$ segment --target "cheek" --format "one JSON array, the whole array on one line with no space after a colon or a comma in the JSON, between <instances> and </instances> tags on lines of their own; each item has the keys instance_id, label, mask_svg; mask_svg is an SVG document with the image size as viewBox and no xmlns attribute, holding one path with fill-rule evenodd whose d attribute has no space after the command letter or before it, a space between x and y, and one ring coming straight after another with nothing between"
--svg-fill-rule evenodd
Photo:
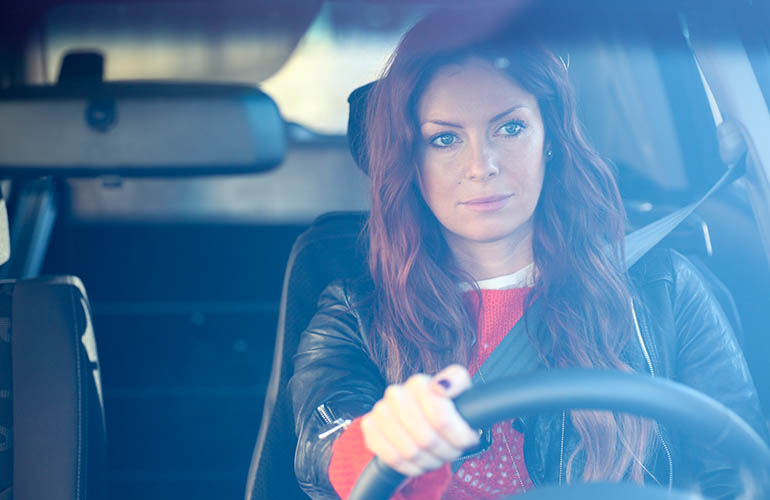
<instances>
[{"instance_id":1,"label":"cheek","mask_svg":"<svg viewBox=\"0 0 770 500\"><path fill-rule=\"evenodd\" d=\"M502 152L501 158L504 158L501 162L504 166L507 175L514 180L520 189L534 189L538 195L544 177L545 165L543 158L542 151L535 147L529 147L524 150L519 149L515 150L513 149Z\"/></svg>"},{"instance_id":2,"label":"cheek","mask_svg":"<svg viewBox=\"0 0 770 500\"><path fill-rule=\"evenodd\" d=\"M545 172L541 164L539 168L535 169L530 172L526 181L527 185L526 187L529 194L530 205L533 211L539 200L541 195Z\"/></svg>"},{"instance_id":3,"label":"cheek","mask_svg":"<svg viewBox=\"0 0 770 500\"><path fill-rule=\"evenodd\" d=\"M544 157L544 139L543 132L539 130L528 130L521 135L513 139L501 139L498 143L498 153L508 158L516 159L521 165L532 165L542 161Z\"/></svg>"},{"instance_id":4,"label":"cheek","mask_svg":"<svg viewBox=\"0 0 770 500\"><path fill-rule=\"evenodd\" d=\"M434 213L442 206L446 205L451 202L454 190L458 183L451 173L451 168L447 168L444 164L438 165L434 163L427 163L421 168L420 183L420 190L426 202Z\"/></svg>"}]
</instances>

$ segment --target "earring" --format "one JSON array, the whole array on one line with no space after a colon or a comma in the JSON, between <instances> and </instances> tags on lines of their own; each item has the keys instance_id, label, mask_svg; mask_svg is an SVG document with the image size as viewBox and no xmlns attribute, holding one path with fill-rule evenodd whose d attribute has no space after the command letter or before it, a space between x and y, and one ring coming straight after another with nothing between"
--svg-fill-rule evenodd
<instances>
[{"instance_id":1,"label":"earring","mask_svg":"<svg viewBox=\"0 0 770 500\"><path fill-rule=\"evenodd\" d=\"M548 160L552 159L553 155L553 151L550 149L546 151L546 156Z\"/></svg>"}]
</instances>

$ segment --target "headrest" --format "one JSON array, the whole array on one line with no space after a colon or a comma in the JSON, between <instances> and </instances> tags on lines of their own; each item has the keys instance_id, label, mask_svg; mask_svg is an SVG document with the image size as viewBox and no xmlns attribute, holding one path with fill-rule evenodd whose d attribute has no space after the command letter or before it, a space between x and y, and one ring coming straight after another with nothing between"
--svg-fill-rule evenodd
<instances>
[{"instance_id":1,"label":"headrest","mask_svg":"<svg viewBox=\"0 0 770 500\"><path fill-rule=\"evenodd\" d=\"M364 173L368 173L368 154L366 146L366 122L367 106L369 95L373 87L376 82L371 82L354 90L348 98L349 108L349 115L347 133L348 144L355 162Z\"/></svg>"}]
</instances>

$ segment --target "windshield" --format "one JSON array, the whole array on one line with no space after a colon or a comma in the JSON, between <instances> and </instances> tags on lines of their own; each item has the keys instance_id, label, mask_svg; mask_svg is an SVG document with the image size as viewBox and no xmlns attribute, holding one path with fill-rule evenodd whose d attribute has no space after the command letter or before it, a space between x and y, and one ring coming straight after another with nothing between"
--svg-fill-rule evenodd
<instances>
[{"instance_id":1,"label":"windshield","mask_svg":"<svg viewBox=\"0 0 770 500\"><path fill-rule=\"evenodd\" d=\"M64 54L72 49L95 48L106 54L105 80L176 79L237 82L257 84L275 100L286 119L327 134L344 134L347 126L347 96L357 87L376 79L402 34L428 10L427 6L417 3L395 7L384 4L326 2L307 26L284 10L244 12L242 7L200 6L191 9L188 4L105 4L65 5L51 11L46 17L44 27L46 58L45 81L54 83Z\"/></svg>"},{"instance_id":2,"label":"windshield","mask_svg":"<svg viewBox=\"0 0 770 500\"><path fill-rule=\"evenodd\" d=\"M62 56L72 49L95 48L105 53L107 80L167 79L232 81L258 85L275 99L285 120L328 137L339 136L338 147L291 148L285 162L271 174L232 178L159 180L155 179L126 180L118 184L86 179L73 181L73 215L82 219L244 220L305 223L328 210L365 210L368 206L366 180L355 167L344 144L348 113L347 97L352 90L377 78L403 33L432 7L421 3L327 2L301 15L278 7L256 9L174 4L91 4L58 6L45 17L43 26L45 81L54 82ZM596 148L616 166L621 185L648 185L650 191L672 192L708 186L722 170L716 152L714 125L707 96L692 55L678 24L638 28L628 16L579 42L565 44L563 52L576 91L582 120ZM694 92L709 117L698 132L672 113L671 99ZM710 145L683 157L679 141L700 142L707 136ZM700 179L687 179L685 163L701 164ZM632 25L633 37L625 32Z\"/></svg>"}]
</instances>

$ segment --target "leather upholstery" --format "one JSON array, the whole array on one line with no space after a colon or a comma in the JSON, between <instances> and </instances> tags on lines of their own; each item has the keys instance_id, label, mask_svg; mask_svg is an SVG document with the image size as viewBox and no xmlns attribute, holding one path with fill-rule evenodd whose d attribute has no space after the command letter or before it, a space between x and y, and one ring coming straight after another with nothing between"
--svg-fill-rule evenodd
<instances>
[{"instance_id":1,"label":"leather upholstery","mask_svg":"<svg viewBox=\"0 0 770 500\"><path fill-rule=\"evenodd\" d=\"M365 218L365 213L333 213L321 216L295 242L288 261L281 299L273 365L262 416L262 421L249 472L245 498L252 500L291 500L308 498L299 488L293 472L296 437L293 430L293 420L286 384L292 375L292 358L297 349L301 332L306 328L316 310L317 301L323 289L332 281L339 278L351 278L366 273L365 260L357 243Z\"/></svg>"},{"instance_id":2,"label":"leather upholstery","mask_svg":"<svg viewBox=\"0 0 770 500\"><path fill-rule=\"evenodd\" d=\"M15 500L81 500L105 497L106 477L105 429L98 360L87 297L80 279L71 276L17 280L13 289L10 318L13 392L13 496Z\"/></svg>"},{"instance_id":3,"label":"leather upholstery","mask_svg":"<svg viewBox=\"0 0 770 500\"><path fill-rule=\"evenodd\" d=\"M12 302L12 296L15 282L0 283L0 499L5 500L12 498L13 472L13 416L12 393L11 342L10 321Z\"/></svg>"},{"instance_id":4,"label":"leather upholstery","mask_svg":"<svg viewBox=\"0 0 770 500\"><path fill-rule=\"evenodd\" d=\"M106 438L97 350L90 319L90 309L84 286L78 278L71 276L61 276L19 280L0 280L0 500L92 500L106 497ZM8 260L10 248L7 214L4 200L0 196L0 265Z\"/></svg>"}]
</instances>

